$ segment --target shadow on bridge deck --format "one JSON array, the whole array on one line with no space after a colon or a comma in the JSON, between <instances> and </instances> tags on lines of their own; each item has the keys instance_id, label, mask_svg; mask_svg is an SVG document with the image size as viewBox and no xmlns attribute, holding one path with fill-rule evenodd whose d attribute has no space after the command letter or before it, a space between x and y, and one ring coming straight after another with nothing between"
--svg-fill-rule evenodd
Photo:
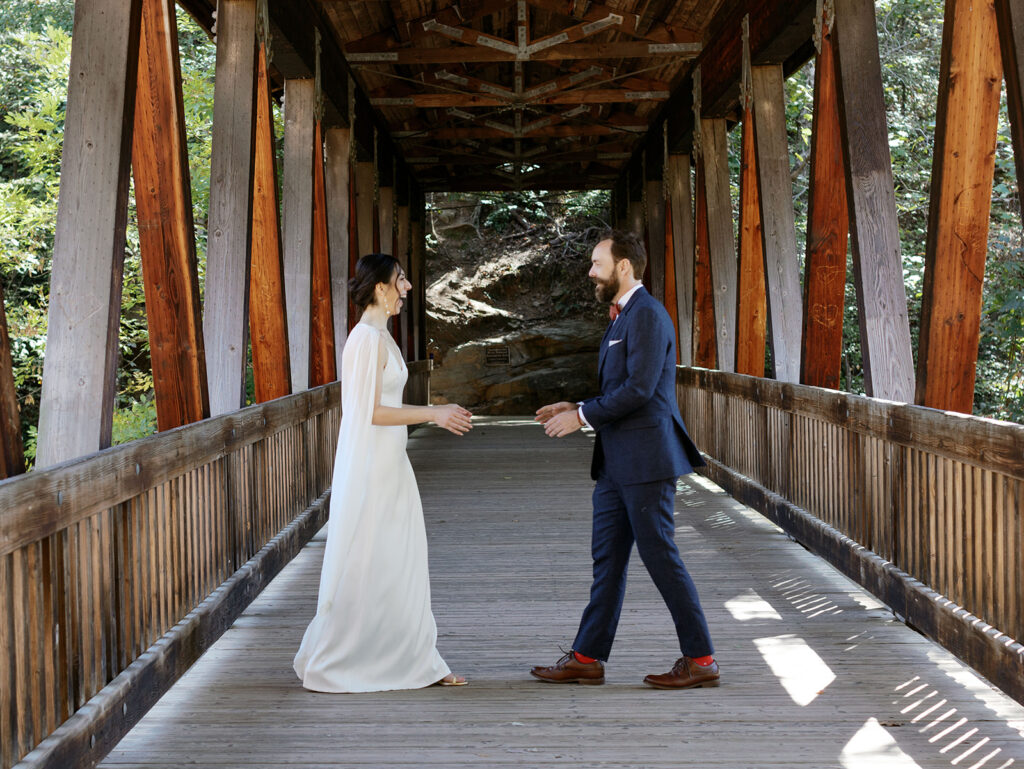
<instances>
[{"instance_id":1,"label":"shadow on bridge deck","mask_svg":"<svg viewBox=\"0 0 1024 769\"><path fill-rule=\"evenodd\" d=\"M320 533L212 648L115 749L101 766L176 767L485 766L916 767L1004 767L1024 764L1024 708L989 686L940 648L904 626L877 600L785 536L780 530L697 475L681 479L677 499L677 543L702 595L724 676L721 688L672 693L644 688L642 676L667 669L677 656L671 619L635 553L620 629L603 687L552 686L535 681L526 672L532 664L552 662L572 640L589 588L590 436L578 434L556 443L527 421L489 419L461 440L433 428L417 431L409 442L427 517L434 606L441 652L454 670L471 678L470 687L353 695L314 694L301 689L290 663L314 607L325 531Z\"/></svg>"}]
</instances>

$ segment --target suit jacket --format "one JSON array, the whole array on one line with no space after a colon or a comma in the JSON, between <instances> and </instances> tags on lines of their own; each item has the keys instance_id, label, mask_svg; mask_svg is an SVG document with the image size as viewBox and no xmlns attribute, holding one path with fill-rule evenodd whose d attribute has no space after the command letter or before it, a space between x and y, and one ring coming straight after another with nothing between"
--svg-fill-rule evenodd
<instances>
[{"instance_id":1,"label":"suit jacket","mask_svg":"<svg viewBox=\"0 0 1024 769\"><path fill-rule=\"evenodd\" d=\"M665 307L641 287L634 293L614 322L610 323L600 346L599 375L601 395L582 402L584 417L597 432L591 473L595 481L602 471L614 482L625 485L675 478L705 464L698 450L688 435L679 411L676 396L676 348L674 327Z\"/></svg>"}]
</instances>

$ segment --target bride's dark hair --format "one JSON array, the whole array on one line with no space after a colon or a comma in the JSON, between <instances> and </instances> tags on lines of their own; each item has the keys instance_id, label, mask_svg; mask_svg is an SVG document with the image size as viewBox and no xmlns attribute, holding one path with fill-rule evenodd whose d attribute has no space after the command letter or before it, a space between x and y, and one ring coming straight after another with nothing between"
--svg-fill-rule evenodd
<instances>
[{"instance_id":1,"label":"bride's dark hair","mask_svg":"<svg viewBox=\"0 0 1024 769\"><path fill-rule=\"evenodd\" d=\"M357 262L355 275L349 282L349 297L353 304L363 312L374 301L374 294L377 283L389 284L400 267L399 261L393 255L378 253L363 255Z\"/></svg>"}]
</instances>

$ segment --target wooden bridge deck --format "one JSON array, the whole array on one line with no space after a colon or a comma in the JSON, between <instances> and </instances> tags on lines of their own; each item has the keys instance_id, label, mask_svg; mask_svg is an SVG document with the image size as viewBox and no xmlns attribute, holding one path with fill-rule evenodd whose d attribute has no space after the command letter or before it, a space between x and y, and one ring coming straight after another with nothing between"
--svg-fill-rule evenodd
<instances>
[{"instance_id":1,"label":"wooden bridge deck","mask_svg":"<svg viewBox=\"0 0 1024 769\"><path fill-rule=\"evenodd\" d=\"M552 662L573 637L589 586L590 436L578 434L556 443L527 421L490 419L461 440L432 428L417 431L410 442L427 516L434 605L440 650L454 670L471 678L470 687L355 695L315 694L302 690L291 669L291 659L315 607L323 531L105 760L103 767L183 767L497 766L904 767L1003 768L1024 765L1024 708L994 690L944 651L900 623L878 601L701 477L682 478L677 499L677 539L706 607L724 678L721 688L668 693L643 687L642 675L669 667L677 654L668 613L635 554L620 628L604 687L552 686L533 680L527 671L532 664Z\"/></svg>"}]
</instances>

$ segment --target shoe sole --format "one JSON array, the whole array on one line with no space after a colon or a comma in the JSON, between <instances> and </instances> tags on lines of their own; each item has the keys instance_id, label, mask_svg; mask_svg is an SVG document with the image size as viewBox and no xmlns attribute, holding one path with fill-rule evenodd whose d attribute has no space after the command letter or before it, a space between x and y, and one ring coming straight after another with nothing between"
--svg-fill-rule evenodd
<instances>
[{"instance_id":1,"label":"shoe sole","mask_svg":"<svg viewBox=\"0 0 1024 769\"><path fill-rule=\"evenodd\" d=\"M546 683L559 684L565 684L574 683L584 685L603 685L605 682L604 678L596 679L577 678L556 680L542 677L531 671L531 674L538 680Z\"/></svg>"},{"instance_id":2,"label":"shoe sole","mask_svg":"<svg viewBox=\"0 0 1024 769\"><path fill-rule=\"evenodd\" d=\"M698 688L711 688L720 686L720 678L682 686L674 686L658 684L644 679L645 684L653 688L664 690L680 690Z\"/></svg>"}]
</instances>

